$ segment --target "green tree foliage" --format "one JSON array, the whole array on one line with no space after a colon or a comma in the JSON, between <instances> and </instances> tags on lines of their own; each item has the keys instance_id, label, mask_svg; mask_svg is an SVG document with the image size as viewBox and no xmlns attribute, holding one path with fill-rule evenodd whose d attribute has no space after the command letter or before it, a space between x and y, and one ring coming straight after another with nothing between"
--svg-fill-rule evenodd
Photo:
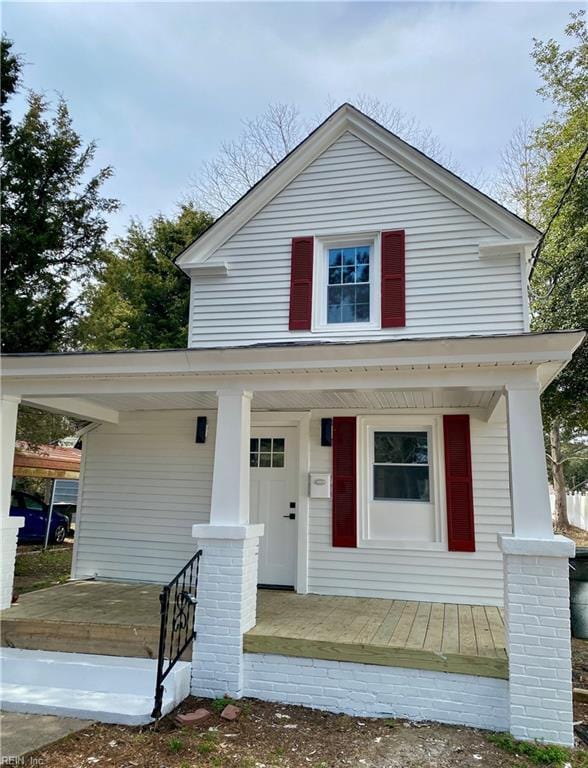
<instances>
[{"instance_id":1,"label":"green tree foliage","mask_svg":"<svg viewBox=\"0 0 588 768\"><path fill-rule=\"evenodd\" d=\"M21 61L12 51L12 41L2 38L2 118L3 142L1 172L2 193L1 204L2 259L0 272L2 305L1 338L2 350L6 352L43 352L63 349L68 343L70 333L78 312L78 293L101 251L107 227L105 215L119 207L117 201L101 196L101 188L113 172L108 166L90 175L97 146L92 142L86 146L74 129L67 105L61 97L53 111L44 95L29 93L27 110L19 123L13 123L6 105L20 86Z\"/></svg>"},{"instance_id":2,"label":"green tree foliage","mask_svg":"<svg viewBox=\"0 0 588 768\"><path fill-rule=\"evenodd\" d=\"M535 41L533 57L543 83L538 92L555 106L552 113L536 133L536 148L547 160L539 172L543 194L540 204L541 227L547 232L538 256L531 284L533 328L537 331L588 327L588 158L581 159L588 144L588 36L584 12L575 12L565 31L572 43L567 49L553 40L545 42ZM557 490L565 492L564 463L568 460L567 455L579 455L573 448L561 449L561 442L576 441L579 452L588 430L588 345L584 344L564 371L543 395L544 420L550 434L549 438L552 476Z\"/></svg>"},{"instance_id":3,"label":"green tree foliage","mask_svg":"<svg viewBox=\"0 0 588 768\"><path fill-rule=\"evenodd\" d=\"M160 215L152 219L148 227L136 221L132 221L125 236L116 240L112 248L103 253L101 259L103 264L96 274L96 281L88 287L85 297L88 312L79 325L80 344L91 350L178 348L186 347L189 297L189 278L172 262L174 258L212 223L212 217L187 203L181 207L177 216L170 218Z\"/></svg>"},{"instance_id":4,"label":"green tree foliage","mask_svg":"<svg viewBox=\"0 0 588 768\"><path fill-rule=\"evenodd\" d=\"M41 445L49 444L64 437L74 435L77 425L73 420L61 415L42 411L28 406L20 406L18 418L16 439L27 442L33 449Z\"/></svg>"},{"instance_id":5,"label":"green tree foliage","mask_svg":"<svg viewBox=\"0 0 588 768\"><path fill-rule=\"evenodd\" d=\"M0 70L1 74L0 83L0 126L3 142L7 141L10 135L12 126L10 114L5 108L9 98L17 92L21 76L22 66L22 58L12 51L12 41L8 40L4 35L0 43Z\"/></svg>"}]
</instances>

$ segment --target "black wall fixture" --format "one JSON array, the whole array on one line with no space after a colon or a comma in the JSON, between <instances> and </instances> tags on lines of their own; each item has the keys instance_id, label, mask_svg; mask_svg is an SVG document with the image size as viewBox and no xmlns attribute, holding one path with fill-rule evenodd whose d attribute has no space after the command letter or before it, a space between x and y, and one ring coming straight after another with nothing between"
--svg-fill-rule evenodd
<instances>
[{"instance_id":1,"label":"black wall fixture","mask_svg":"<svg viewBox=\"0 0 588 768\"><path fill-rule=\"evenodd\" d=\"M325 446L329 447L332 446L332 424L333 422L332 418L321 418L321 446Z\"/></svg>"},{"instance_id":2,"label":"black wall fixture","mask_svg":"<svg viewBox=\"0 0 588 768\"><path fill-rule=\"evenodd\" d=\"M195 442L201 444L206 442L207 432L207 416L197 416L196 431Z\"/></svg>"}]
</instances>

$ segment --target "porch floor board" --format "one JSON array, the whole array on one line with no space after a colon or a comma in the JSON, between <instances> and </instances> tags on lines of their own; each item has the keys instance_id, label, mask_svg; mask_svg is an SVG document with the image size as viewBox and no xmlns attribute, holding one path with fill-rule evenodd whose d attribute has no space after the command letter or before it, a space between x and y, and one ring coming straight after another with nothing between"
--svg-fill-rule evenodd
<instances>
[{"instance_id":1,"label":"porch floor board","mask_svg":"<svg viewBox=\"0 0 588 768\"><path fill-rule=\"evenodd\" d=\"M253 653L264 653L424 669L499 678L508 678L508 668L502 611L495 607L350 597L303 595L287 592L271 592L261 590L258 594L257 625L244 636L244 650Z\"/></svg>"},{"instance_id":2,"label":"porch floor board","mask_svg":"<svg viewBox=\"0 0 588 768\"><path fill-rule=\"evenodd\" d=\"M159 639L159 596L161 589L160 585L93 581L71 582L21 595L16 604L0 613L1 646L38 650L59 651L145 658L156 658Z\"/></svg>"},{"instance_id":3,"label":"porch floor board","mask_svg":"<svg viewBox=\"0 0 588 768\"><path fill-rule=\"evenodd\" d=\"M260 590L258 594L257 625L243 637L246 652L265 653L423 669L505 678L508 674L502 611L495 607L321 595L299 595L293 592ZM17 604L0 613L2 645L19 648L150 658L157 655L159 632L159 585L100 581L75 581L22 595Z\"/></svg>"}]
</instances>

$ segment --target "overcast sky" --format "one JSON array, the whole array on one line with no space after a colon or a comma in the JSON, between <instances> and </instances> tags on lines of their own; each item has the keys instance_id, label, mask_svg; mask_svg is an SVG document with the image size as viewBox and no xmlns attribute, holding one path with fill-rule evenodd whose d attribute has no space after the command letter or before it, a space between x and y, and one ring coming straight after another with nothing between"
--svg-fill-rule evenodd
<instances>
[{"instance_id":1,"label":"overcast sky","mask_svg":"<svg viewBox=\"0 0 588 768\"><path fill-rule=\"evenodd\" d=\"M580 3L244 3L47 3L4 3L2 26L28 61L24 74L25 86L48 93L60 92L69 104L75 127L85 139L98 141L97 163L113 165L116 174L105 191L121 200L125 207L112 219L112 233L120 233L131 215L145 219L160 211L171 214L203 159L212 157L221 141L238 135L241 119L261 113L270 102L283 101L297 104L308 116L324 111L326 101L351 101L358 92L375 96L414 116L433 130L467 173L493 172L503 146L522 117L540 121L549 107L535 94L538 82L530 56L533 37L562 39L568 15Z\"/></svg>"}]
</instances>

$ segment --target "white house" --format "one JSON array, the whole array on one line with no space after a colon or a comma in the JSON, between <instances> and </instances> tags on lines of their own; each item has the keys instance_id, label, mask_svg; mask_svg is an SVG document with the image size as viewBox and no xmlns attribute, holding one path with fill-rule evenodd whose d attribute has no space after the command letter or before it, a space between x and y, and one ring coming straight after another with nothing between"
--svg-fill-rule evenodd
<instances>
[{"instance_id":1,"label":"white house","mask_svg":"<svg viewBox=\"0 0 588 768\"><path fill-rule=\"evenodd\" d=\"M518 737L573 744L568 578L573 542L552 533L539 395L568 362L584 336L578 332L530 334L527 283L531 252L540 235L534 228L349 105L343 105L178 257L177 263L192 279L188 349L184 350L3 356L2 365L2 601L9 605L17 523L7 517L16 418L19 401L93 421L84 438L73 578L163 583L201 547L191 691L206 696L250 696L359 714L416 717L512 731ZM272 605L273 630L256 628L257 584L296 590L258 594Z\"/></svg>"}]
</instances>

